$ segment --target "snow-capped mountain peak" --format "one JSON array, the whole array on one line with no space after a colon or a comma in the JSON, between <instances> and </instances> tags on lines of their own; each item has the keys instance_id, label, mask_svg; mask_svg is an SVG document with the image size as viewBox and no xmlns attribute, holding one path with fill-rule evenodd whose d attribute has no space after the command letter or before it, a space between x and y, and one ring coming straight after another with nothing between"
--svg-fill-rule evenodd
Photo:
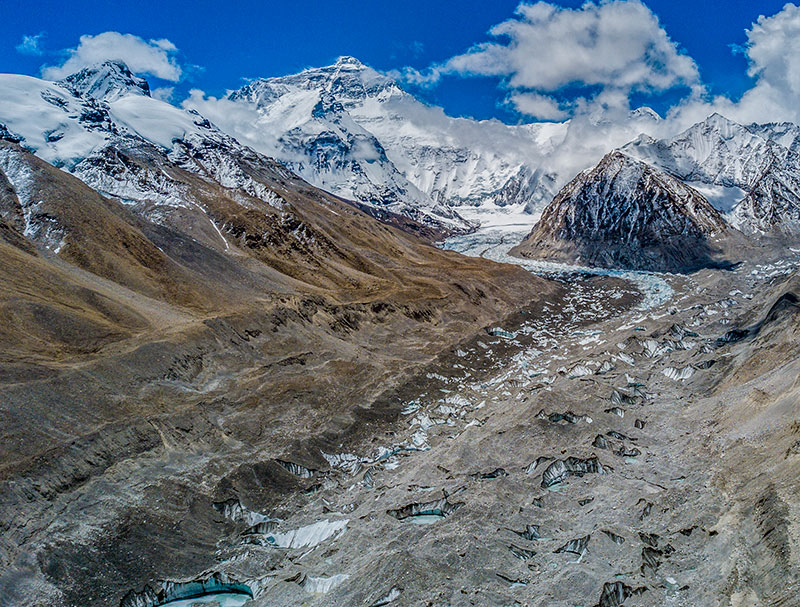
<instances>
[{"instance_id":1,"label":"snow-capped mountain peak","mask_svg":"<svg viewBox=\"0 0 800 607\"><path fill-rule=\"evenodd\" d=\"M358 59L352 56L340 56L337 60L335 65L340 66L350 66L355 68L360 69L365 67L363 63Z\"/></svg>"},{"instance_id":2,"label":"snow-capped mountain peak","mask_svg":"<svg viewBox=\"0 0 800 607\"><path fill-rule=\"evenodd\" d=\"M624 152L676 177L698 190L719 210L726 214L729 223L747 232L769 231L774 228L796 230L800 213L800 158L797 152L800 147L800 127L789 124L742 125L718 113L714 114L670 139L654 140L647 137L640 137L621 148Z\"/></svg>"},{"instance_id":3,"label":"snow-capped mountain peak","mask_svg":"<svg viewBox=\"0 0 800 607\"><path fill-rule=\"evenodd\" d=\"M267 155L274 156L311 183L342 196L377 206L394 205L394 212L409 213L395 205L403 201L451 228L469 228L472 224L459 218L463 212L474 216L500 207L536 211L552 199L561 179L542 166L566 135L566 124L549 123L516 125L447 116L440 108L431 107L407 92L393 79L347 55L331 65L305 70L297 74L257 80L228 95L222 106L235 101L243 111L230 115L226 110L209 116L224 130ZM186 104L208 115L209 106Z\"/></svg>"},{"instance_id":4,"label":"snow-capped mountain peak","mask_svg":"<svg viewBox=\"0 0 800 607\"><path fill-rule=\"evenodd\" d=\"M296 74L278 77L258 79L229 95L230 100L244 100L262 107L270 104L282 95L293 90L303 90L331 96L347 107L371 97L398 95L406 95L392 79L365 65L355 57L345 56L339 58L335 64L318 68L310 68Z\"/></svg>"},{"instance_id":5,"label":"snow-capped mountain peak","mask_svg":"<svg viewBox=\"0 0 800 607\"><path fill-rule=\"evenodd\" d=\"M638 108L631 111L630 114L631 118L636 119L644 119L651 120L655 122L660 122L664 119L656 111L651 108L647 106L643 106Z\"/></svg>"},{"instance_id":6,"label":"snow-capped mountain peak","mask_svg":"<svg viewBox=\"0 0 800 607\"><path fill-rule=\"evenodd\" d=\"M149 85L145 79L135 76L124 62L118 61L107 61L102 63L87 67L61 80L58 84L69 90L77 96L103 101L112 102L126 95L131 94L150 96L150 90Z\"/></svg>"},{"instance_id":7,"label":"snow-capped mountain peak","mask_svg":"<svg viewBox=\"0 0 800 607\"><path fill-rule=\"evenodd\" d=\"M727 227L722 217L700 193L669 174L619 151L610 152L593 170L583 172L561 190L544 212L540 221L516 251L523 256L568 261L577 261L584 264L616 268L632 268L660 271L680 271L716 264L713 241L727 234Z\"/></svg>"}]
</instances>

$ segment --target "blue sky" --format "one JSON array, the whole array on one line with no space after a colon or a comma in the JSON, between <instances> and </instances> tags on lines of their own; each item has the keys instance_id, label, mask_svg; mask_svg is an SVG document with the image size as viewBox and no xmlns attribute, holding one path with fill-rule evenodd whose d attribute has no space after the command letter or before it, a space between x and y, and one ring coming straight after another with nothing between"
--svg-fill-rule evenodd
<instances>
[{"instance_id":1,"label":"blue sky","mask_svg":"<svg viewBox=\"0 0 800 607\"><path fill-rule=\"evenodd\" d=\"M175 59L183 67L180 81L173 85L178 100L194 87L214 96L241 85L243 78L280 75L330 63L339 55L353 55L380 70L400 69L408 66L421 70L468 51L475 44L491 40L487 30L513 16L519 0L462 0L458 2L427 0L400 1L370 0L219 2L200 0L190 3L167 0L143 0L133 3L71 1L67 12L63 1L38 1L2 0L3 33L0 39L0 71L39 75L42 64L55 65L64 61L63 49L75 48L81 35L114 31L133 34L144 39L168 39L178 50ZM783 8L782 0L732 0L715 2L692 0L645 0L671 39L696 62L703 84L713 93L736 98L753 84L747 73L747 58L731 48L746 43L746 31L760 14L773 15ZM453 74L443 76L435 86L411 89L430 103L443 106L449 114L485 118L496 117L507 122L531 120L503 102L509 92L503 87L504 76L475 77ZM679 92L660 95L634 94L634 101L648 101L662 112ZM27 46L27 54L17 50L24 37L40 35L37 48ZM579 8L584 1L562 0L553 3L566 8ZM552 94L563 100L573 94L568 86Z\"/></svg>"}]
</instances>

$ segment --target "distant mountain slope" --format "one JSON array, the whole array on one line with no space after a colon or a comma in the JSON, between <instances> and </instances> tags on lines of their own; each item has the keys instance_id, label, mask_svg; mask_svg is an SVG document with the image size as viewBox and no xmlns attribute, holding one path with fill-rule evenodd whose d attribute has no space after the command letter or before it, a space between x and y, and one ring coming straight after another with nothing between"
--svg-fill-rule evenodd
<instances>
[{"instance_id":1,"label":"distant mountain slope","mask_svg":"<svg viewBox=\"0 0 800 607\"><path fill-rule=\"evenodd\" d=\"M603 159L593 170L585 171L559 192L523 243L515 251L520 255L547 260L577 262L588 265L634 269L682 271L719 263L727 252L740 257L746 249L767 240L783 244L795 242L800 232L800 127L787 123L744 126L716 114L669 139L656 140L644 134ZM735 251L729 247L731 239L737 243Z\"/></svg>"},{"instance_id":2,"label":"distant mountain slope","mask_svg":"<svg viewBox=\"0 0 800 607\"><path fill-rule=\"evenodd\" d=\"M702 191L717 208L725 213L732 224L750 234L773 231L796 232L800 229L800 158L797 154L800 129L793 125L741 125L715 113L707 119L672 138L657 141L643 136L622 148L626 153L671 174Z\"/></svg>"},{"instance_id":3,"label":"distant mountain slope","mask_svg":"<svg viewBox=\"0 0 800 607\"><path fill-rule=\"evenodd\" d=\"M619 152L613 152L605 157L594 169L582 173L563 189L546 209L536 227L513 252L525 257L576 263L580 265L660 271L682 271L717 264L717 241L727 235L728 229L722 217L701 194L668 174Z\"/></svg>"},{"instance_id":4,"label":"distant mountain slope","mask_svg":"<svg viewBox=\"0 0 800 607\"><path fill-rule=\"evenodd\" d=\"M511 126L496 122L447 117L440 108L429 107L401 89L396 82L350 57L342 57L335 65L310 69L294 75L256 80L226 97L233 105L228 120L224 114L218 118L221 127L264 153L278 158L310 182L342 196L404 212L398 201L455 225L467 226L452 214L451 207L491 205L541 208L555 193L557 176L541 168L544 158L565 138L566 124L543 123Z\"/></svg>"}]
</instances>

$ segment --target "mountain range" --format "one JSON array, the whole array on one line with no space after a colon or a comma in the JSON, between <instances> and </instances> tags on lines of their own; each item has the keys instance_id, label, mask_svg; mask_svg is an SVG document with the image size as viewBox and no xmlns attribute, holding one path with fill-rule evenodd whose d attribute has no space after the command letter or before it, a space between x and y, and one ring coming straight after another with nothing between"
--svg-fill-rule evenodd
<instances>
[{"instance_id":1,"label":"mountain range","mask_svg":"<svg viewBox=\"0 0 800 607\"><path fill-rule=\"evenodd\" d=\"M218 100L194 95L180 107L152 97L149 84L117 60L90 66L57 82L19 75L0 75L0 519L0 602L11 605L156 607L193 601L295 605L511 604L523 595L561 597L565 604L634 605L678 597L682 604L720 604L719 598L769 596L787 606L796 587L789 509L795 506L800 431L788 413L797 397L797 262L785 253L800 229L800 128L792 124L741 125L717 115L663 140L641 136L621 147L564 163L571 123L515 125L448 117L352 57L331 66L249 83ZM529 217L534 229L512 252L531 259L658 272L731 271L635 278L562 272L555 281L509 264L438 248L432 242L478 230L479 222L511 211ZM770 263L737 268L737 262L773 242ZM658 116L643 108L630 115L632 125L658 123Z\"/></svg>"},{"instance_id":2,"label":"mountain range","mask_svg":"<svg viewBox=\"0 0 800 607\"><path fill-rule=\"evenodd\" d=\"M514 252L528 258L573 262L604 267L666 271L684 271L714 265L738 262L764 239L792 240L800 230L800 157L797 153L800 128L788 123L743 126L716 114L671 138L658 140L643 135L607 156L595 167L580 174L555 197L538 223Z\"/></svg>"},{"instance_id":3,"label":"mountain range","mask_svg":"<svg viewBox=\"0 0 800 607\"><path fill-rule=\"evenodd\" d=\"M460 216L459 211L469 214L476 207L514 207L531 212L540 211L559 187L559 175L546 168L545 159L565 139L566 123L539 123L510 126L495 120L487 121L448 117L440 108L430 107L402 89L396 81L366 66L353 57L342 57L333 65L283 77L260 79L229 93L218 107L190 100L185 105L201 111L210 110L219 126L259 151L276 158L311 183L347 198L388 207L395 212L408 213L411 205L427 220L456 231L473 229L476 225Z\"/></svg>"}]
</instances>

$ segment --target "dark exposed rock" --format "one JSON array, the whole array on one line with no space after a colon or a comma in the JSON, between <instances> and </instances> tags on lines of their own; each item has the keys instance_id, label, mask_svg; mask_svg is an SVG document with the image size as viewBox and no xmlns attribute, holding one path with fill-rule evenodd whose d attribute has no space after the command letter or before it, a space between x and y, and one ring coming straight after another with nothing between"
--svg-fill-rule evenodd
<instances>
[{"instance_id":1,"label":"dark exposed rock","mask_svg":"<svg viewBox=\"0 0 800 607\"><path fill-rule=\"evenodd\" d=\"M735 343L748 339L752 339L760 334L765 328L781 321L786 318L796 315L800 309L800 301L795 293L791 292L786 292L776 300L762 320L747 328L738 328L730 330L721 337L717 339L716 343L717 347Z\"/></svg>"},{"instance_id":2,"label":"dark exposed rock","mask_svg":"<svg viewBox=\"0 0 800 607\"><path fill-rule=\"evenodd\" d=\"M638 439L628 437L616 431L613 430L606 433L606 435L617 440L624 441L635 441Z\"/></svg>"},{"instance_id":3,"label":"dark exposed rock","mask_svg":"<svg viewBox=\"0 0 800 607\"><path fill-rule=\"evenodd\" d=\"M726 235L729 231L723 218L700 193L672 176L620 152L611 152L593 169L582 173L562 189L544 211L540 220L522 243L512 251L524 257L579 263L592 266L659 271L686 271L704 267L717 267L719 252L711 241Z\"/></svg>"},{"instance_id":4,"label":"dark exposed rock","mask_svg":"<svg viewBox=\"0 0 800 607\"><path fill-rule=\"evenodd\" d=\"M633 447L627 447L623 445L614 451L615 455L622 457L637 457L641 455L641 451L637 448Z\"/></svg>"},{"instance_id":5,"label":"dark exposed rock","mask_svg":"<svg viewBox=\"0 0 800 607\"><path fill-rule=\"evenodd\" d=\"M597 607L622 607L625 601L632 596L638 595L643 593L648 589L645 587L633 588L621 582L609 582L604 584L600 599Z\"/></svg>"},{"instance_id":6,"label":"dark exposed rock","mask_svg":"<svg viewBox=\"0 0 800 607\"><path fill-rule=\"evenodd\" d=\"M502 468L496 468L496 469L486 473L479 473L472 475L474 478L482 480L489 480L508 476L508 472Z\"/></svg>"},{"instance_id":7,"label":"dark exposed rock","mask_svg":"<svg viewBox=\"0 0 800 607\"><path fill-rule=\"evenodd\" d=\"M545 419L553 423L566 422L570 424L577 424L581 417L576 415L573 412L569 411L562 413L555 413L545 414L545 410L541 410L536 417L539 419Z\"/></svg>"},{"instance_id":8,"label":"dark exposed rock","mask_svg":"<svg viewBox=\"0 0 800 607\"><path fill-rule=\"evenodd\" d=\"M23 138L11 132L4 124L0 123L0 140L4 140L13 143L19 143L23 141Z\"/></svg>"}]
</instances>

